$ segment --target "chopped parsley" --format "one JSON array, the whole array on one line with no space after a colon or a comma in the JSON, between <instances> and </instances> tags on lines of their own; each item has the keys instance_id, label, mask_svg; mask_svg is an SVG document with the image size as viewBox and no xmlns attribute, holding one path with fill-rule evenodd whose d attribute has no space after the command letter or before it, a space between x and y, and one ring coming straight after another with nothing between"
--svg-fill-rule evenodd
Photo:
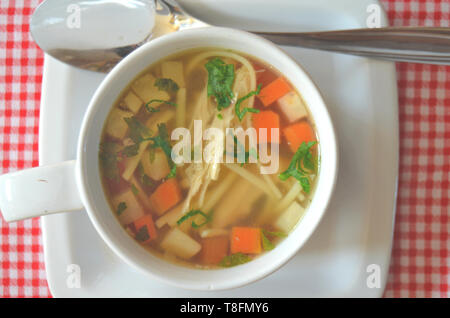
<instances>
[{"instance_id":1,"label":"chopped parsley","mask_svg":"<svg viewBox=\"0 0 450 318\"><path fill-rule=\"evenodd\" d=\"M148 230L146 225L144 226L142 226L138 231L135 237L137 241L142 242L143 242L147 241L150 237Z\"/></svg>"},{"instance_id":2,"label":"chopped parsley","mask_svg":"<svg viewBox=\"0 0 450 318\"><path fill-rule=\"evenodd\" d=\"M261 234L263 249L266 251L272 250L275 246L271 240L270 241L269 237L287 237L285 236L287 235L282 232L272 232L262 229L261 232Z\"/></svg>"},{"instance_id":3,"label":"chopped parsley","mask_svg":"<svg viewBox=\"0 0 450 318\"><path fill-rule=\"evenodd\" d=\"M153 103L158 102L163 104L167 104L176 107L177 105L176 103L169 101L157 99L153 99L151 100L145 104L145 108L146 108L148 112L152 113L159 112L160 110L159 108L151 107L150 104Z\"/></svg>"},{"instance_id":4,"label":"chopped parsley","mask_svg":"<svg viewBox=\"0 0 450 318\"><path fill-rule=\"evenodd\" d=\"M166 91L170 93L174 93L178 91L179 89L179 87L177 83L171 79L169 78L160 78L156 79L154 86L158 87L159 91L160 90Z\"/></svg>"},{"instance_id":5,"label":"chopped parsley","mask_svg":"<svg viewBox=\"0 0 450 318\"><path fill-rule=\"evenodd\" d=\"M309 174L315 171L315 160L311 152L311 148L318 142L312 141L308 143L303 142L299 147L293 157L289 166L287 170L283 172L278 177L283 181L287 180L289 177L293 177L298 180L303 189L306 193L310 192L311 185L310 181Z\"/></svg>"},{"instance_id":6,"label":"chopped parsley","mask_svg":"<svg viewBox=\"0 0 450 318\"><path fill-rule=\"evenodd\" d=\"M210 222L211 220L211 213L207 214L206 214L200 210L191 210L183 216L177 221L178 226L188 219L197 215L199 215L203 216L205 220L203 223L199 224L195 223L196 222L192 221L191 226L194 228L198 228Z\"/></svg>"},{"instance_id":7,"label":"chopped parsley","mask_svg":"<svg viewBox=\"0 0 450 318\"><path fill-rule=\"evenodd\" d=\"M126 210L127 208L126 202L120 202L117 207L117 208L116 212L119 217L122 213L122 212Z\"/></svg>"},{"instance_id":8,"label":"chopped parsley","mask_svg":"<svg viewBox=\"0 0 450 318\"><path fill-rule=\"evenodd\" d=\"M207 96L214 96L217 104L217 107L219 111L230 106L232 100L234 96L232 90L232 86L235 78L234 65L232 64L225 64L225 62L219 58L214 58L206 63L205 66L208 72Z\"/></svg>"},{"instance_id":9,"label":"chopped parsley","mask_svg":"<svg viewBox=\"0 0 450 318\"><path fill-rule=\"evenodd\" d=\"M220 266L225 267L231 267L243 264L248 262L252 260L253 259L249 256L245 254L239 252L239 253L232 254L224 257L219 264Z\"/></svg>"},{"instance_id":10,"label":"chopped parsley","mask_svg":"<svg viewBox=\"0 0 450 318\"><path fill-rule=\"evenodd\" d=\"M102 142L100 145L99 157L101 164L104 176L109 179L119 181L119 170L117 164L119 160L118 158L116 149L118 148L118 144L114 142Z\"/></svg>"},{"instance_id":11,"label":"chopped parsley","mask_svg":"<svg viewBox=\"0 0 450 318\"><path fill-rule=\"evenodd\" d=\"M139 147L139 143L136 143L125 147L122 151L122 154L127 157L132 157L137 155L138 153Z\"/></svg>"},{"instance_id":12,"label":"chopped parsley","mask_svg":"<svg viewBox=\"0 0 450 318\"><path fill-rule=\"evenodd\" d=\"M140 142L144 141L145 137L149 136L151 135L151 131L134 116L128 118L124 118L124 119L127 124L129 128L129 136L133 141L135 144L139 144Z\"/></svg>"},{"instance_id":13,"label":"chopped parsley","mask_svg":"<svg viewBox=\"0 0 450 318\"><path fill-rule=\"evenodd\" d=\"M131 183L131 190L133 193L133 194L137 196L139 194L139 190L137 188L134 183Z\"/></svg>"},{"instance_id":14,"label":"chopped parsley","mask_svg":"<svg viewBox=\"0 0 450 318\"><path fill-rule=\"evenodd\" d=\"M258 113L261 111L260 110L253 108L246 107L241 110L240 107L241 103L245 100L251 97L260 93L262 84L259 84L256 91L252 91L246 95L238 99L235 105L235 113L241 122L243 118L247 112L252 113Z\"/></svg>"},{"instance_id":15,"label":"chopped parsley","mask_svg":"<svg viewBox=\"0 0 450 318\"><path fill-rule=\"evenodd\" d=\"M168 174L167 178L171 178L175 177L176 173L176 166L171 157L172 148L169 141L168 133L166 125L163 123L159 124L158 125L158 135L154 137L153 137L147 139L153 141L153 146L152 144L151 148L161 148L165 154L167 158L169 165L171 169L169 174Z\"/></svg>"}]
</instances>

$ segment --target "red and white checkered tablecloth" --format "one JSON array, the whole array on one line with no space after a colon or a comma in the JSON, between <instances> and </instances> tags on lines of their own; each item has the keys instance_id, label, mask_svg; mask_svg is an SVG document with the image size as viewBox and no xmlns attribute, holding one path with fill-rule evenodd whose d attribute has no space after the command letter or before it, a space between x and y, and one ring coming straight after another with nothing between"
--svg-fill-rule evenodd
<instances>
[{"instance_id":1,"label":"red and white checkered tablecloth","mask_svg":"<svg viewBox=\"0 0 450 318\"><path fill-rule=\"evenodd\" d=\"M397 67L398 75L400 130L400 168L397 210L391 266L385 296L390 297L450 297L450 254L450 212L450 67L400 63ZM43 53L33 42L29 33L29 22L32 12L41 0L0 0L0 174L38 165L38 145L40 96L43 67ZM47 284L39 219L34 219L8 224L0 217L0 297L51 297ZM394 26L450 26L450 0L381 0L389 16L390 24Z\"/></svg>"}]
</instances>

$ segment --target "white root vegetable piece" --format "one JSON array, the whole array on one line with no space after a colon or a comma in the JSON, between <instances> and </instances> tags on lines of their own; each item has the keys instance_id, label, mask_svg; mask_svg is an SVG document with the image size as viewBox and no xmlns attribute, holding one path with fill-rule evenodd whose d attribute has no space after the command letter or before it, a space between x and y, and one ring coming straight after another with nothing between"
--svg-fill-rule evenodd
<instances>
[{"instance_id":1,"label":"white root vegetable piece","mask_svg":"<svg viewBox=\"0 0 450 318\"><path fill-rule=\"evenodd\" d=\"M140 99L146 103L152 100L167 100L171 97L169 95L166 91L160 90L154 85L156 80L154 76L148 73L147 73L136 80L131 86L132 89ZM160 105L160 101L152 103L152 107L156 107Z\"/></svg>"},{"instance_id":2,"label":"white root vegetable piece","mask_svg":"<svg viewBox=\"0 0 450 318\"><path fill-rule=\"evenodd\" d=\"M166 61L168 62L163 62L161 65L162 77L171 79L177 83L177 84L180 88L184 88L186 87L184 77L183 63L178 61Z\"/></svg>"},{"instance_id":3,"label":"white root vegetable piece","mask_svg":"<svg viewBox=\"0 0 450 318\"><path fill-rule=\"evenodd\" d=\"M225 164L226 167L232 171L236 173L251 183L258 188L266 193L271 197L275 197L274 193L269 188L266 183L265 180L257 176L245 169L235 164Z\"/></svg>"},{"instance_id":4,"label":"white root vegetable piece","mask_svg":"<svg viewBox=\"0 0 450 318\"><path fill-rule=\"evenodd\" d=\"M221 236L225 236L230 234L230 231L223 229L202 229L204 230L200 230L200 234L201 238L207 238Z\"/></svg>"},{"instance_id":5,"label":"white root vegetable piece","mask_svg":"<svg viewBox=\"0 0 450 318\"><path fill-rule=\"evenodd\" d=\"M138 154L132 157L126 158L125 164L125 168L122 176L125 180L129 181L134 172L138 165L142 157L144 152L150 143L150 141L143 141L139 147ZM162 112L161 112L154 115L149 118L146 123L145 126L149 128L149 129L153 136L157 133L157 125L160 123L166 123L170 120L175 116L175 112L172 110L167 110Z\"/></svg>"},{"instance_id":6,"label":"white root vegetable piece","mask_svg":"<svg viewBox=\"0 0 450 318\"><path fill-rule=\"evenodd\" d=\"M278 99L278 104L280 109L287 119L291 123L308 116L307 110L301 98L295 91L291 91L282 97Z\"/></svg>"},{"instance_id":7,"label":"white root vegetable piece","mask_svg":"<svg viewBox=\"0 0 450 318\"><path fill-rule=\"evenodd\" d=\"M132 112L125 111L118 108L114 108L111 112L108 118L105 129L107 134L115 138L120 139L124 138L128 130L128 126L124 119L124 118L128 118L133 116Z\"/></svg>"},{"instance_id":8,"label":"white root vegetable piece","mask_svg":"<svg viewBox=\"0 0 450 318\"><path fill-rule=\"evenodd\" d=\"M296 225L299 221L303 215L305 211L306 210L295 201L279 216L279 217L274 224L276 228L285 233L289 233Z\"/></svg>"},{"instance_id":9,"label":"white root vegetable piece","mask_svg":"<svg viewBox=\"0 0 450 318\"><path fill-rule=\"evenodd\" d=\"M177 93L176 98L176 105L177 103L176 110L176 123L177 127L183 127L185 126L186 108L186 88L180 88Z\"/></svg>"},{"instance_id":10,"label":"white root vegetable piece","mask_svg":"<svg viewBox=\"0 0 450 318\"><path fill-rule=\"evenodd\" d=\"M231 172L215 187L206 194L206 199L203 208L206 211L210 211L222 197L228 190L235 180L236 180L237 176L235 173Z\"/></svg>"},{"instance_id":11,"label":"white root vegetable piece","mask_svg":"<svg viewBox=\"0 0 450 318\"><path fill-rule=\"evenodd\" d=\"M212 228L224 228L248 216L255 201L263 194L258 188L254 188L249 182L244 181L240 181L224 195L221 201L214 211L212 223Z\"/></svg>"},{"instance_id":12,"label":"white root vegetable piece","mask_svg":"<svg viewBox=\"0 0 450 318\"><path fill-rule=\"evenodd\" d=\"M176 206L157 219L155 223L157 228L161 228L165 225L167 224L172 227L176 226L178 221L183 215L182 213L183 203L181 203Z\"/></svg>"},{"instance_id":13,"label":"white root vegetable piece","mask_svg":"<svg viewBox=\"0 0 450 318\"><path fill-rule=\"evenodd\" d=\"M178 257L184 259L189 259L195 255L201 250L201 246L198 242L193 239L188 235L177 228L173 228L165 236L160 244L161 248L167 252L172 253Z\"/></svg>"},{"instance_id":14,"label":"white root vegetable piece","mask_svg":"<svg viewBox=\"0 0 450 318\"><path fill-rule=\"evenodd\" d=\"M145 150L141 160L141 163L145 173L152 179L157 181L162 179L167 176L170 172L170 168L168 162L167 157L164 152L160 149L154 149L154 157L152 162L150 159L149 150Z\"/></svg>"},{"instance_id":15,"label":"white root vegetable piece","mask_svg":"<svg viewBox=\"0 0 450 318\"><path fill-rule=\"evenodd\" d=\"M136 195L139 200L140 203L147 209L151 209L150 203L147 196L145 192L142 188L137 180L133 175L130 179L131 184L133 184L137 191L137 195Z\"/></svg>"},{"instance_id":16,"label":"white root vegetable piece","mask_svg":"<svg viewBox=\"0 0 450 318\"><path fill-rule=\"evenodd\" d=\"M131 189L130 189L116 196L112 199L113 211L115 214L118 207L121 202L125 202L127 208L118 215L119 221L123 224L130 224L144 215L144 211L142 207L133 193Z\"/></svg>"},{"instance_id":17,"label":"white root vegetable piece","mask_svg":"<svg viewBox=\"0 0 450 318\"><path fill-rule=\"evenodd\" d=\"M131 91L124 97L123 102L127 108L129 110L135 114L137 114L143 104L142 100L134 93Z\"/></svg>"},{"instance_id":18,"label":"white root vegetable piece","mask_svg":"<svg viewBox=\"0 0 450 318\"><path fill-rule=\"evenodd\" d=\"M301 194L302 188L299 182L295 182L291 188L279 203L277 207L276 208L276 212L279 212L284 210L295 200L297 196Z\"/></svg>"}]
</instances>

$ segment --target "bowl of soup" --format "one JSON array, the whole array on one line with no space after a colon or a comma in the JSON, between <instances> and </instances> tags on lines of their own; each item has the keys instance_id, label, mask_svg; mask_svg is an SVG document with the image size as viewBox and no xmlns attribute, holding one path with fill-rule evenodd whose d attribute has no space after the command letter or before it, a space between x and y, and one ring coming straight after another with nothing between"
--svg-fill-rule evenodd
<instances>
[{"instance_id":1,"label":"bowl of soup","mask_svg":"<svg viewBox=\"0 0 450 318\"><path fill-rule=\"evenodd\" d=\"M124 261L148 275L179 287L198 290L217 290L238 287L265 277L288 261L309 238L325 212L334 187L337 170L337 146L332 122L318 89L303 69L283 51L271 42L246 32L223 28L203 28L176 33L151 41L128 56L111 71L95 93L85 118L79 143L78 182L82 200L95 227L105 241Z\"/></svg>"}]
</instances>

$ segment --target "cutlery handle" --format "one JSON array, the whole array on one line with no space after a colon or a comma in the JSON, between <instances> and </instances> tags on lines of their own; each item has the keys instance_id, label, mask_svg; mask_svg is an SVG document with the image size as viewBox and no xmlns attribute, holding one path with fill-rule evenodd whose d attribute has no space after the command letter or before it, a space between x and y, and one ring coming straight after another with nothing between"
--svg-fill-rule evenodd
<instances>
[{"instance_id":1,"label":"cutlery handle","mask_svg":"<svg viewBox=\"0 0 450 318\"><path fill-rule=\"evenodd\" d=\"M297 33L284 32L280 33L264 32L254 32L280 45L297 46L344 53L394 61L439 64L450 65L450 28L412 27L388 27L384 28L360 29L319 32Z\"/></svg>"},{"instance_id":2,"label":"cutlery handle","mask_svg":"<svg viewBox=\"0 0 450 318\"><path fill-rule=\"evenodd\" d=\"M81 210L83 206L76 183L75 168L75 161L65 161L67 162L33 168L6 174L0 176L0 207L3 217L6 222L16 221L29 218L67 211Z\"/></svg>"}]
</instances>

